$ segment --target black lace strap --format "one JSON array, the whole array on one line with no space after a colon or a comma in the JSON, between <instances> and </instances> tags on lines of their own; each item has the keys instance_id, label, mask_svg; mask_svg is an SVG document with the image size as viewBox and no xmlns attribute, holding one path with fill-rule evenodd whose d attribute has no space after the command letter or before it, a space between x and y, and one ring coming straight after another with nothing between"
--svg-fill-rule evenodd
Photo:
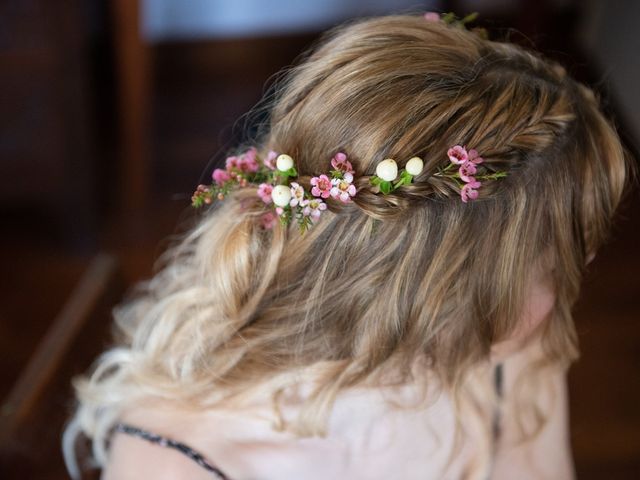
<instances>
[{"instance_id":1,"label":"black lace strap","mask_svg":"<svg viewBox=\"0 0 640 480\"><path fill-rule=\"evenodd\" d=\"M498 443L502 434L502 402L504 398L504 365L501 363L494 368L493 375L493 384L497 400L497 404L493 412L492 425L492 437L491 442L492 454L490 470L487 480L491 478L491 472L493 469L497 452Z\"/></svg>"},{"instance_id":2,"label":"black lace strap","mask_svg":"<svg viewBox=\"0 0 640 480\"><path fill-rule=\"evenodd\" d=\"M119 423L114 427L114 431L134 436L145 440L151 443L164 447L171 448L180 452L187 456L203 468L217 476L218 480L232 480L219 469L206 460L204 456L190 447L182 443L123 423Z\"/></svg>"},{"instance_id":3,"label":"black lace strap","mask_svg":"<svg viewBox=\"0 0 640 480\"><path fill-rule=\"evenodd\" d=\"M504 368L502 363L496 365L494 372L494 386L496 395L500 404L502 402L504 395ZM497 442L501 434L502 413L499 405L495 411L493 419L493 437L494 442Z\"/></svg>"}]
</instances>

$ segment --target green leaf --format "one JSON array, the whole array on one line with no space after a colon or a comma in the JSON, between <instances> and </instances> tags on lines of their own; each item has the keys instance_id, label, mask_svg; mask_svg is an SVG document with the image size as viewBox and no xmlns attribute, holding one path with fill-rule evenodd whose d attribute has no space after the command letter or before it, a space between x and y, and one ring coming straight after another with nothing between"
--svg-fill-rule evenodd
<instances>
[{"instance_id":1,"label":"green leaf","mask_svg":"<svg viewBox=\"0 0 640 480\"><path fill-rule=\"evenodd\" d=\"M370 177L370 184L374 185L375 186L380 185L382 181L379 177L375 176L371 176L373 177Z\"/></svg>"},{"instance_id":2,"label":"green leaf","mask_svg":"<svg viewBox=\"0 0 640 480\"><path fill-rule=\"evenodd\" d=\"M295 177L298 175L296 170L295 167L291 167L291 168L283 172L282 173L287 177Z\"/></svg>"},{"instance_id":3,"label":"green leaf","mask_svg":"<svg viewBox=\"0 0 640 480\"><path fill-rule=\"evenodd\" d=\"M447 12L449 13L442 14L441 19L444 22L448 24L449 24L453 23L456 19L456 17L454 13L452 12Z\"/></svg>"},{"instance_id":4,"label":"green leaf","mask_svg":"<svg viewBox=\"0 0 640 480\"><path fill-rule=\"evenodd\" d=\"M466 25L468 23L472 22L476 20L479 14L478 12L474 12L467 15L460 20L460 22L462 25Z\"/></svg>"},{"instance_id":5,"label":"green leaf","mask_svg":"<svg viewBox=\"0 0 640 480\"><path fill-rule=\"evenodd\" d=\"M380 189L383 194L389 194L393 188L392 183L388 181L381 180L379 186L380 184Z\"/></svg>"},{"instance_id":6,"label":"green leaf","mask_svg":"<svg viewBox=\"0 0 640 480\"><path fill-rule=\"evenodd\" d=\"M414 177L410 174L404 169L402 169L400 173L400 177L398 181L394 184L394 190L403 185L406 185L411 183Z\"/></svg>"},{"instance_id":7,"label":"green leaf","mask_svg":"<svg viewBox=\"0 0 640 480\"><path fill-rule=\"evenodd\" d=\"M330 177L333 179L343 179L344 177L344 172L343 172L340 170L331 170L330 173Z\"/></svg>"},{"instance_id":8,"label":"green leaf","mask_svg":"<svg viewBox=\"0 0 640 480\"><path fill-rule=\"evenodd\" d=\"M302 216L301 217L298 223L299 223L299 227L300 233L301 235L308 231L310 227L311 227L313 223L310 217Z\"/></svg>"}]
</instances>

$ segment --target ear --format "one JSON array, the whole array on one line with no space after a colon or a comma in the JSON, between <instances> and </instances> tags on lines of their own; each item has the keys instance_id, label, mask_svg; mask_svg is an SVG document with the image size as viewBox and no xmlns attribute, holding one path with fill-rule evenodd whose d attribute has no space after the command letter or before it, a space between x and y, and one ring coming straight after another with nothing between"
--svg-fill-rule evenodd
<instances>
[{"instance_id":1,"label":"ear","mask_svg":"<svg viewBox=\"0 0 640 480\"><path fill-rule=\"evenodd\" d=\"M556 295L549 268L543 263L539 263L532 273L529 279L521 317L511 337L494 344L491 351L493 358L503 358L519 351L539 335L545 323L553 311L556 299Z\"/></svg>"}]
</instances>

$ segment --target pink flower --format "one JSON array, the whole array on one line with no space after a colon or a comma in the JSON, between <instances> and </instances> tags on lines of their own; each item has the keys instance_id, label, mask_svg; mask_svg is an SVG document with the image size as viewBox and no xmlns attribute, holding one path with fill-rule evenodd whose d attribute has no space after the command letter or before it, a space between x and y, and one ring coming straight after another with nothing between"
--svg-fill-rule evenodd
<instances>
[{"instance_id":1,"label":"pink flower","mask_svg":"<svg viewBox=\"0 0 640 480\"><path fill-rule=\"evenodd\" d=\"M293 207L300 204L301 205L304 198L304 191L303 187L296 182L291 182L291 193L292 197L290 201L290 206Z\"/></svg>"},{"instance_id":2,"label":"pink flower","mask_svg":"<svg viewBox=\"0 0 640 480\"><path fill-rule=\"evenodd\" d=\"M313 198L315 199L304 200L302 205L303 207L303 216L310 216L315 219L320 218L321 212L327 209L327 205L322 200L318 198Z\"/></svg>"},{"instance_id":3,"label":"pink flower","mask_svg":"<svg viewBox=\"0 0 640 480\"><path fill-rule=\"evenodd\" d=\"M199 193L205 194L210 192L210 188L205 185L199 184L201 185L198 185L195 193L201 194Z\"/></svg>"},{"instance_id":4,"label":"pink flower","mask_svg":"<svg viewBox=\"0 0 640 480\"><path fill-rule=\"evenodd\" d=\"M447 154L451 162L455 164L464 164L468 159L468 154L467 149L459 145L457 145L452 147L448 150Z\"/></svg>"},{"instance_id":5,"label":"pink flower","mask_svg":"<svg viewBox=\"0 0 640 480\"><path fill-rule=\"evenodd\" d=\"M435 12L427 12L424 14L424 18L426 21L433 22L439 22L441 19L440 14L439 14Z\"/></svg>"},{"instance_id":6,"label":"pink flower","mask_svg":"<svg viewBox=\"0 0 640 480\"><path fill-rule=\"evenodd\" d=\"M239 169L243 172L255 172L260 168L256 159L257 151L255 147L253 147L243 154L239 160L238 165Z\"/></svg>"},{"instance_id":7,"label":"pink flower","mask_svg":"<svg viewBox=\"0 0 640 480\"><path fill-rule=\"evenodd\" d=\"M271 193L272 195L273 186L270 184L265 183L261 183L258 188L257 194L262 200L265 204L271 204L272 202L272 198Z\"/></svg>"},{"instance_id":8,"label":"pink flower","mask_svg":"<svg viewBox=\"0 0 640 480\"><path fill-rule=\"evenodd\" d=\"M353 175L349 173L345 173L343 179L333 179L332 182L333 185L330 191L330 195L334 198L338 198L344 203L348 203L351 197L355 196L356 192L356 187L351 183L353 179Z\"/></svg>"},{"instance_id":9,"label":"pink flower","mask_svg":"<svg viewBox=\"0 0 640 480\"><path fill-rule=\"evenodd\" d=\"M281 216L282 214L283 216L284 210L282 207L276 207L275 212L276 210L277 215Z\"/></svg>"},{"instance_id":10,"label":"pink flower","mask_svg":"<svg viewBox=\"0 0 640 480\"><path fill-rule=\"evenodd\" d=\"M239 158L236 156L227 157L225 164L227 172L230 172L234 170L238 170L239 168Z\"/></svg>"},{"instance_id":11,"label":"pink flower","mask_svg":"<svg viewBox=\"0 0 640 480\"><path fill-rule=\"evenodd\" d=\"M338 152L331 161L332 167L336 170L346 173L354 174L355 172L351 164L347 159L346 153Z\"/></svg>"},{"instance_id":12,"label":"pink flower","mask_svg":"<svg viewBox=\"0 0 640 480\"><path fill-rule=\"evenodd\" d=\"M278 220L277 216L274 212L270 211L265 213L261 216L260 221L262 228L269 230L273 228L276 224Z\"/></svg>"},{"instance_id":13,"label":"pink flower","mask_svg":"<svg viewBox=\"0 0 640 480\"><path fill-rule=\"evenodd\" d=\"M478 153L475 149L472 149L468 151L468 153L469 161L473 162L475 164L479 164L483 162L484 161L482 157L480 157Z\"/></svg>"},{"instance_id":14,"label":"pink flower","mask_svg":"<svg viewBox=\"0 0 640 480\"><path fill-rule=\"evenodd\" d=\"M310 182L312 186L311 192L314 196L318 197L327 198L330 196L331 184L331 180L324 173L318 177L311 178Z\"/></svg>"},{"instance_id":15,"label":"pink flower","mask_svg":"<svg viewBox=\"0 0 640 480\"><path fill-rule=\"evenodd\" d=\"M242 155L244 159L249 161L251 160L255 160L257 155L257 150L255 147L251 147Z\"/></svg>"},{"instance_id":16,"label":"pink flower","mask_svg":"<svg viewBox=\"0 0 640 480\"><path fill-rule=\"evenodd\" d=\"M484 161L475 149L472 149L467 152L466 148L457 145L448 150L448 156L453 163L461 165L458 171L461 179L467 183L476 181L473 175L475 175L477 171L476 166Z\"/></svg>"},{"instance_id":17,"label":"pink flower","mask_svg":"<svg viewBox=\"0 0 640 480\"><path fill-rule=\"evenodd\" d=\"M213 172L212 177L216 184L219 185L223 185L223 184L231 179L231 177L227 171L220 169L215 169Z\"/></svg>"},{"instance_id":18,"label":"pink flower","mask_svg":"<svg viewBox=\"0 0 640 480\"><path fill-rule=\"evenodd\" d=\"M275 161L278 155L275 151L271 150L268 153L267 157L263 160L264 165L271 170L275 170L276 168Z\"/></svg>"},{"instance_id":19,"label":"pink flower","mask_svg":"<svg viewBox=\"0 0 640 480\"><path fill-rule=\"evenodd\" d=\"M462 187L461 192L461 198L463 202L467 203L469 199L474 200L478 198L478 193L477 189L481 186L481 182L473 180Z\"/></svg>"},{"instance_id":20,"label":"pink flower","mask_svg":"<svg viewBox=\"0 0 640 480\"><path fill-rule=\"evenodd\" d=\"M476 180L473 177L477 171L476 165L471 161L467 161L460 166L459 171L460 178L465 182L472 182Z\"/></svg>"}]
</instances>

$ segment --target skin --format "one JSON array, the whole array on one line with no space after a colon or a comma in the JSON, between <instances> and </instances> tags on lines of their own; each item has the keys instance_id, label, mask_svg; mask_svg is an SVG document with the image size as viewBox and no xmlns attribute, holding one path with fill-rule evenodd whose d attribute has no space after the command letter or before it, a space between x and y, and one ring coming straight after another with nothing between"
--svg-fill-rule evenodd
<instances>
[{"instance_id":1,"label":"skin","mask_svg":"<svg viewBox=\"0 0 640 480\"><path fill-rule=\"evenodd\" d=\"M116 434L111 447L110 460L102 475L103 480L153 479L158 480L182 479L203 480L211 480L212 475L187 457L176 451L160 447L127 435Z\"/></svg>"},{"instance_id":2,"label":"skin","mask_svg":"<svg viewBox=\"0 0 640 480\"><path fill-rule=\"evenodd\" d=\"M550 270L538 269L531 278L531 294L526 305L523 320L513 336L509 339L494 345L492 349L493 362L502 362L504 366L504 408L501 440L498 446L492 478L499 480L516 478L520 480L537 479L575 479L575 474L570 446L568 400L566 371L559 369L549 372L542 387L537 390L538 399L544 407L547 422L537 436L531 441L522 441L519 428L513 420L516 416L514 399L516 386L516 379L532 360L539 356L540 343L539 339L542 327L549 318L556 298L551 280ZM590 253L587 258L587 266L595 257L595 253Z\"/></svg>"},{"instance_id":3,"label":"skin","mask_svg":"<svg viewBox=\"0 0 640 480\"><path fill-rule=\"evenodd\" d=\"M539 331L553 308L555 297L548 272L538 270L532 277L529 297L520 326L511 338L496 344L492 350L492 363L502 363L504 370L504 390L500 441L497 445L491 480L566 479L575 478L569 442L566 372L558 370L549 373L540 387L535 390L547 421L541 431L533 440L523 441L516 421L515 398L516 378L540 352ZM202 452L209 458L221 459L220 467L235 480L255 478L255 472L260 472L260 465L249 465L249 460L263 445L235 445L231 442L212 439L211 431L221 431L220 422L195 413L181 413L162 411L152 407L125 413L123 420L181 441ZM126 480L139 478L209 480L213 476L184 455L123 434L115 434L111 447L110 460L103 472L102 480ZM433 418L436 426L439 419Z\"/></svg>"},{"instance_id":4,"label":"skin","mask_svg":"<svg viewBox=\"0 0 640 480\"><path fill-rule=\"evenodd\" d=\"M514 479L523 480L556 479L574 479L575 475L569 438L568 406L566 372L561 370L554 371L547 374L541 388L536 389L537 400L543 406L542 410L547 420L542 429L532 440L523 440L518 426L514 420L517 414L514 396L517 375L527 366L528 362L535 354L536 345L532 344L527 349L511 356L504 364L505 393L501 427L501 437L498 443L492 476L492 480L507 480Z\"/></svg>"},{"instance_id":5,"label":"skin","mask_svg":"<svg viewBox=\"0 0 640 480\"><path fill-rule=\"evenodd\" d=\"M550 270L538 267L533 273L529 281L530 286L528 290L530 294L525 303L522 317L515 332L507 339L494 344L491 352L492 360L496 363L504 361L525 348L531 343L535 343L544 323L548 318L552 311L556 298L554 288L552 283Z\"/></svg>"}]
</instances>

